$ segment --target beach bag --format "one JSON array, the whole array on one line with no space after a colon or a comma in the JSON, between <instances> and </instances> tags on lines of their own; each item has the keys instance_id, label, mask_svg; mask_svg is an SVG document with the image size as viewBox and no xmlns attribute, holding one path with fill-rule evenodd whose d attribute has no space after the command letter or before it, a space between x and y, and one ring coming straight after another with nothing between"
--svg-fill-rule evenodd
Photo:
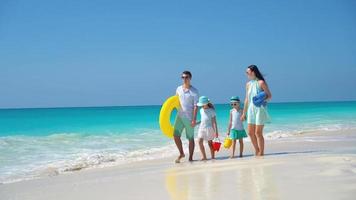
<instances>
[{"instance_id":1,"label":"beach bag","mask_svg":"<svg viewBox=\"0 0 356 200\"><path fill-rule=\"evenodd\" d=\"M257 94L257 95L253 97L253 104L257 107L261 107L262 105L265 106L266 104L265 97L266 99L267 94L263 91Z\"/></svg>"}]
</instances>

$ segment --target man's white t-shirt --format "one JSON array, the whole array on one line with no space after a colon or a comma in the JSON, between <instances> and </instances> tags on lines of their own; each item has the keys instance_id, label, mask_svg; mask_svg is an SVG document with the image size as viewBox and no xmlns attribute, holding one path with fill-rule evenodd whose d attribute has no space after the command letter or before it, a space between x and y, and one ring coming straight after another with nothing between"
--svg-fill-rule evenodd
<instances>
[{"instance_id":1,"label":"man's white t-shirt","mask_svg":"<svg viewBox=\"0 0 356 200\"><path fill-rule=\"evenodd\" d=\"M182 108L178 110L178 116L184 118L185 118L191 121L193 118L193 114L194 108L197 104L198 103L199 95L198 90L192 86L188 89L183 88L183 86L179 86L176 90L176 93L179 97L181 107Z\"/></svg>"}]
</instances>

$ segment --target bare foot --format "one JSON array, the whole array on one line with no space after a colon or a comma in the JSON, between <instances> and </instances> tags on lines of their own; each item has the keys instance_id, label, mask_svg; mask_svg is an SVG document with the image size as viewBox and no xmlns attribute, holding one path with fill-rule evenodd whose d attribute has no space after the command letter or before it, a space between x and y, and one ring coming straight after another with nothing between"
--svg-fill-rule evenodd
<instances>
[{"instance_id":1,"label":"bare foot","mask_svg":"<svg viewBox=\"0 0 356 200\"><path fill-rule=\"evenodd\" d=\"M264 156L264 153L260 152L256 155L261 157Z\"/></svg>"},{"instance_id":2,"label":"bare foot","mask_svg":"<svg viewBox=\"0 0 356 200\"><path fill-rule=\"evenodd\" d=\"M255 156L258 158L263 158L264 157L263 154L259 153L259 154Z\"/></svg>"},{"instance_id":3,"label":"bare foot","mask_svg":"<svg viewBox=\"0 0 356 200\"><path fill-rule=\"evenodd\" d=\"M244 156L241 154L238 156L241 158Z\"/></svg>"},{"instance_id":4,"label":"bare foot","mask_svg":"<svg viewBox=\"0 0 356 200\"><path fill-rule=\"evenodd\" d=\"M235 158L235 156L230 156L229 159L231 159Z\"/></svg>"},{"instance_id":5,"label":"bare foot","mask_svg":"<svg viewBox=\"0 0 356 200\"><path fill-rule=\"evenodd\" d=\"M207 161L207 158L202 158L201 161Z\"/></svg>"},{"instance_id":6,"label":"bare foot","mask_svg":"<svg viewBox=\"0 0 356 200\"><path fill-rule=\"evenodd\" d=\"M182 155L179 155L177 159L176 158L175 163L180 163L180 160L186 156L184 154L180 154Z\"/></svg>"}]
</instances>

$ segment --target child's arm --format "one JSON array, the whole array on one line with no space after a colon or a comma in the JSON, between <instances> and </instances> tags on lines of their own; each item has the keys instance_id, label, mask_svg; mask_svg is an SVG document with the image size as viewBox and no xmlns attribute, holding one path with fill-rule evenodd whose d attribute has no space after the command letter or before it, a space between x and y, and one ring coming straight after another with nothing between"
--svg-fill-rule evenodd
<instances>
[{"instance_id":1,"label":"child's arm","mask_svg":"<svg viewBox=\"0 0 356 200\"><path fill-rule=\"evenodd\" d=\"M230 131L232 126L232 114L230 110L230 114L228 128L227 135L229 136L230 135Z\"/></svg>"},{"instance_id":2,"label":"child's arm","mask_svg":"<svg viewBox=\"0 0 356 200\"><path fill-rule=\"evenodd\" d=\"M217 138L219 136L218 133L218 129L217 124L216 117L215 115L212 119L213 125L214 130L215 128L215 137Z\"/></svg>"}]
</instances>

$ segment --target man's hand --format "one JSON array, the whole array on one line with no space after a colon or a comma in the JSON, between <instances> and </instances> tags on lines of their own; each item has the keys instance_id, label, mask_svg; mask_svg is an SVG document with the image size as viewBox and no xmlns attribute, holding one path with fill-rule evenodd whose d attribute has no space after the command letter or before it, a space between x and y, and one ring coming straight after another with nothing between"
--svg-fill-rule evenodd
<instances>
[{"instance_id":1,"label":"man's hand","mask_svg":"<svg viewBox=\"0 0 356 200\"><path fill-rule=\"evenodd\" d=\"M196 120L192 120L191 122L191 126L194 127L196 126Z\"/></svg>"}]
</instances>

